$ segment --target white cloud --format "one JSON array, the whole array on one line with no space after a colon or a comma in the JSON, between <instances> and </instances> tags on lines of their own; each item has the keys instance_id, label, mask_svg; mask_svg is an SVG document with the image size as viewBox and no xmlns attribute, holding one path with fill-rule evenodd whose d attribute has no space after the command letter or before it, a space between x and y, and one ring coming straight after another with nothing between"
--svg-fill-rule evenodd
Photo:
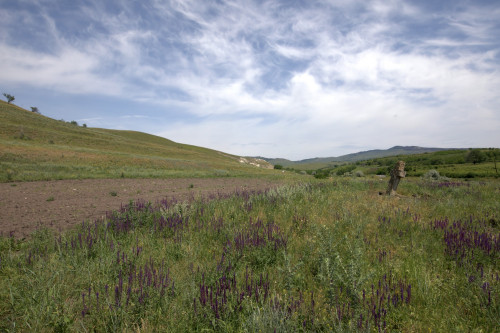
<instances>
[{"instance_id":1,"label":"white cloud","mask_svg":"<svg viewBox=\"0 0 500 333\"><path fill-rule=\"evenodd\" d=\"M81 94L99 94L104 93L110 95L120 95L119 85L112 81L106 81L96 73L99 64L97 60L78 50L70 48L64 50L56 56L37 53L36 52L13 47L4 44L0 46L0 59L3 84L25 84L42 88L52 89L66 93Z\"/></svg>"},{"instance_id":2,"label":"white cloud","mask_svg":"<svg viewBox=\"0 0 500 333\"><path fill-rule=\"evenodd\" d=\"M349 153L347 146L376 148L402 144L438 146L443 145L494 145L500 138L492 129L500 127L498 86L500 82L498 30L499 9L471 5L451 12L429 13L417 3L399 0L373 1L298 2L299 9L281 1L173 1L132 4L125 1L113 2L115 9L112 13L101 1L87 2L78 9L87 23L81 27L85 37L61 31L62 15L42 9L43 26L53 50L45 52L10 42L6 33L0 32L0 84L49 88L63 93L110 96L145 103L141 110L130 110L130 115L147 109L147 105L162 106L169 111L189 114L185 121L165 122L163 135L173 140L210 147L241 155L263 155L301 158ZM0 31L12 30L14 20L0 22ZM23 18L29 24L25 10L11 12L11 17ZM439 21L434 33L427 28ZM0 10L0 19L6 15ZM468 139L461 133L470 133Z\"/></svg>"}]
</instances>

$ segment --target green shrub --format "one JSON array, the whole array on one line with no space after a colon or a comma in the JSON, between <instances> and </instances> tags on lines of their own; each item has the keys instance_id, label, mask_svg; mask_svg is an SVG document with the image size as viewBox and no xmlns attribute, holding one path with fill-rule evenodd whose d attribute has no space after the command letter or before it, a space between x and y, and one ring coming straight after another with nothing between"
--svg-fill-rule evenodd
<instances>
[{"instance_id":1,"label":"green shrub","mask_svg":"<svg viewBox=\"0 0 500 333\"><path fill-rule=\"evenodd\" d=\"M466 154L465 161L470 163L477 164L483 162L487 159L487 156L479 149L472 149Z\"/></svg>"},{"instance_id":2,"label":"green shrub","mask_svg":"<svg viewBox=\"0 0 500 333\"><path fill-rule=\"evenodd\" d=\"M430 170L422 176L423 179L436 181L441 180L441 181L448 180L448 178L446 177L441 176L437 170L433 169L431 170Z\"/></svg>"},{"instance_id":3,"label":"green shrub","mask_svg":"<svg viewBox=\"0 0 500 333\"><path fill-rule=\"evenodd\" d=\"M335 170L336 174L340 176L350 172L356 169L356 165L347 165L339 167Z\"/></svg>"},{"instance_id":4,"label":"green shrub","mask_svg":"<svg viewBox=\"0 0 500 333\"><path fill-rule=\"evenodd\" d=\"M314 173L314 177L317 179L325 179L329 177L330 175L330 170L328 169L324 170L318 170Z\"/></svg>"}]
</instances>

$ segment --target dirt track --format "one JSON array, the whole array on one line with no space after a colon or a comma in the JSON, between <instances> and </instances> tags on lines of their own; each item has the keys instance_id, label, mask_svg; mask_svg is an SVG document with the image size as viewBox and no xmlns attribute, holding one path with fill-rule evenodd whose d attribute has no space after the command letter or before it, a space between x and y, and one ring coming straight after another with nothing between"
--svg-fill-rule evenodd
<instances>
[{"instance_id":1,"label":"dirt track","mask_svg":"<svg viewBox=\"0 0 500 333\"><path fill-rule=\"evenodd\" d=\"M270 181L259 179L225 178L209 179L116 179L94 180L69 180L11 183L0 183L0 235L22 238L27 236L37 228L41 226L46 226L58 231L63 231L85 220L91 220L104 216L106 211L118 209L122 203L127 203L131 200L140 199L153 202L167 197L171 198L184 199L191 195L207 194L213 192L232 192L238 189L263 189L273 187L277 184Z\"/></svg>"}]
</instances>

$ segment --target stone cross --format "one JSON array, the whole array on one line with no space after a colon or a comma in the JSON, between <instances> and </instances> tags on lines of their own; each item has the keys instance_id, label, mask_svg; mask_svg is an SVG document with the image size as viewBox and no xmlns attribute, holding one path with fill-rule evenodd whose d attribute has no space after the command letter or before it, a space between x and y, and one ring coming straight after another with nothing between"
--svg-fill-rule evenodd
<instances>
[{"instance_id":1,"label":"stone cross","mask_svg":"<svg viewBox=\"0 0 500 333\"><path fill-rule=\"evenodd\" d=\"M396 191L400 181L400 179L405 177L406 176L406 172L404 170L405 166L405 162L403 161L398 161L390 173L391 177L389 181L388 188L386 192L387 195L397 195Z\"/></svg>"}]
</instances>

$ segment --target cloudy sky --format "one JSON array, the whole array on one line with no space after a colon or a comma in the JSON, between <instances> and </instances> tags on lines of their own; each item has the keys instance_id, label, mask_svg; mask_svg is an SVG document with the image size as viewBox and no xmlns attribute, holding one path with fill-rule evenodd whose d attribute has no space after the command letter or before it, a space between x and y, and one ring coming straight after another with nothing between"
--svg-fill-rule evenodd
<instances>
[{"instance_id":1,"label":"cloudy sky","mask_svg":"<svg viewBox=\"0 0 500 333\"><path fill-rule=\"evenodd\" d=\"M15 95L15 104L27 108L37 106L42 114L58 119L73 120L95 127L136 130L158 135L180 142L211 148L238 155L280 157L296 160L305 158L335 156L371 149L383 149L398 145L414 145L432 147L500 147L500 5L498 1L425 0L417 1L393 0L143 0L0 0L0 92Z\"/></svg>"}]
</instances>

